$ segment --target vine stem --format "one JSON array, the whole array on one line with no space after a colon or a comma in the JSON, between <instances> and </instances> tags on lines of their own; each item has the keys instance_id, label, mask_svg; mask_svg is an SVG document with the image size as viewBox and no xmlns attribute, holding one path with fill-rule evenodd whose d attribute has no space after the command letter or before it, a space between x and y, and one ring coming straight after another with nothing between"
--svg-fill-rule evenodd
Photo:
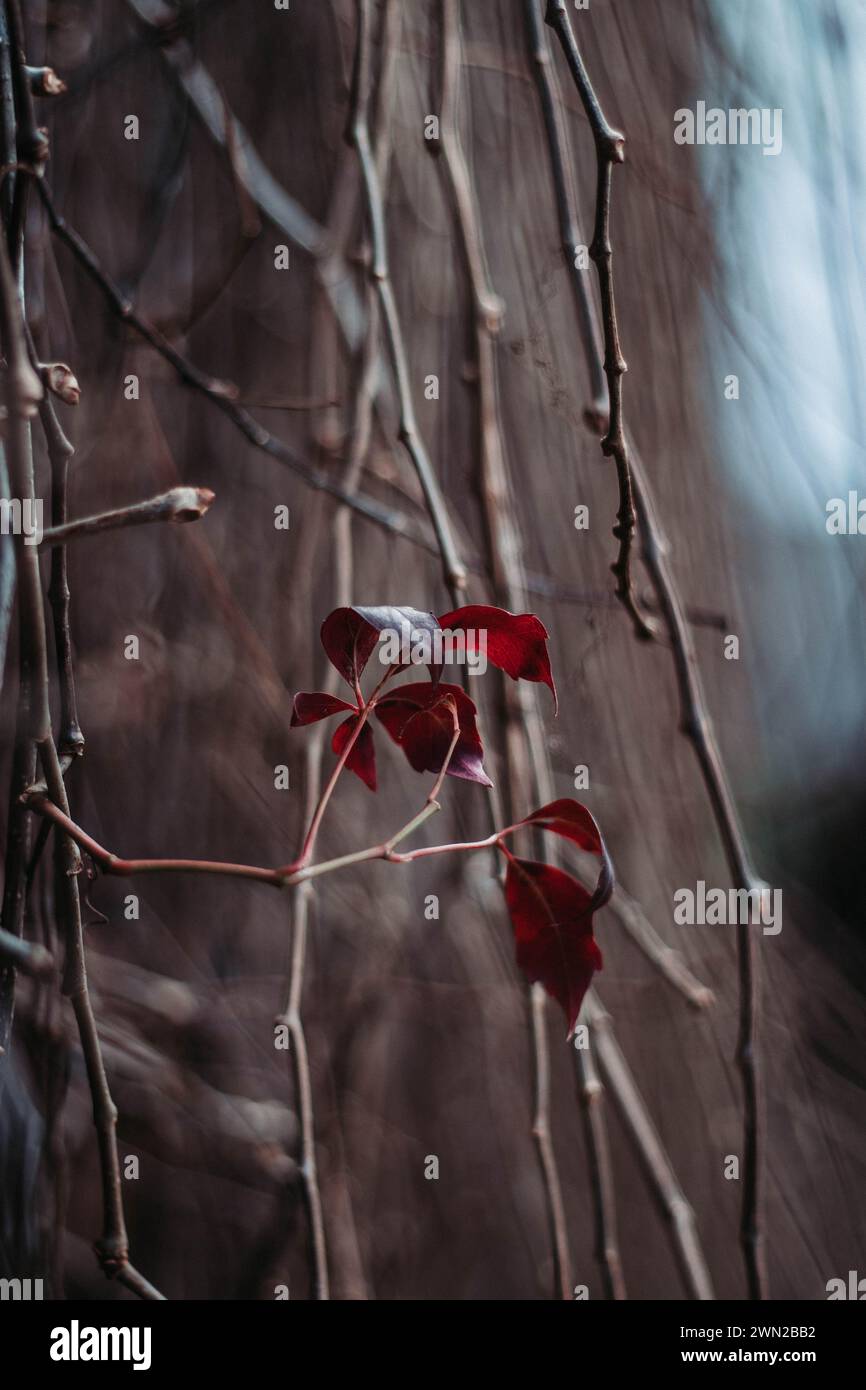
<instances>
[{"instance_id":1,"label":"vine stem","mask_svg":"<svg viewBox=\"0 0 866 1390\"><path fill-rule=\"evenodd\" d=\"M766 886L753 868L708 707L691 632L669 561L670 548L657 517L649 476L624 426L621 434L630 462L642 555L668 635L675 670L680 706L680 730L689 740L695 753L733 878L738 888L759 892ZM748 923L737 925L739 1013L736 1057L743 1088L743 1179L740 1232L749 1296L753 1301L768 1298L768 1285L762 1215L764 1181L763 1164L763 1087L758 1046L760 1004L759 961L755 936ZM580 55L563 0L549 0L545 19L558 35L596 139L596 145L623 138L607 126ZM602 328L606 361L609 354L611 326L616 327L612 282L608 277ZM563 184L556 182L556 171L564 165L554 150L552 161L558 199L568 197Z\"/></svg>"},{"instance_id":2,"label":"vine stem","mask_svg":"<svg viewBox=\"0 0 866 1390\"><path fill-rule=\"evenodd\" d=\"M499 415L497 347L506 307L490 283L481 222L459 129L459 105L462 52L460 14L458 0L441 0L441 80L440 149L454 207L455 219L472 302L477 384L478 475L485 525L488 564L495 600L514 612L524 607L526 585L519 529L514 518L514 503ZM549 1224L555 1295L564 1300L572 1297L572 1272L565 1206L551 1123L550 1045L547 1026L547 998L537 983L527 989L534 1082L534 1108L531 1130L537 1152ZM536 697L505 679L499 684L505 723L505 758L511 811L531 793L537 805L548 801L549 761ZM555 857L555 851L544 845L543 858Z\"/></svg>"},{"instance_id":3,"label":"vine stem","mask_svg":"<svg viewBox=\"0 0 866 1390\"><path fill-rule=\"evenodd\" d=\"M385 213L378 171L371 147L368 117L370 78L370 49L371 9L370 0L357 0L358 34L355 52L351 108L345 137L357 152L364 189L371 240L369 275L378 295L384 331L396 384L399 410L399 437L407 452L417 475L439 546L445 584L455 608L459 606L467 583L466 569L458 553L444 499L418 427L413 405L408 366L399 315L391 284L385 230Z\"/></svg>"},{"instance_id":4,"label":"vine stem","mask_svg":"<svg viewBox=\"0 0 866 1390\"><path fill-rule=\"evenodd\" d=\"M296 861L278 869L224 861L171 858L145 859L125 859L105 848L73 820L67 810L37 784L22 795L24 804L59 827L108 874L122 877L151 872L184 872L209 874L253 880L281 889L294 886L348 865L379 859L399 864L409 863L419 858L454 852L466 852L493 847L501 837L518 828L514 825L495 832L484 840L421 847L416 850L398 853L394 848L441 808L437 798L459 737L459 727L454 733L441 770L423 808L385 842L313 865L303 865Z\"/></svg>"},{"instance_id":5,"label":"vine stem","mask_svg":"<svg viewBox=\"0 0 866 1390\"><path fill-rule=\"evenodd\" d=\"M597 159L597 187L593 238L589 254L596 267L601 302L604 339L604 369L608 384L609 404L608 427L601 444L603 454L614 459L619 487L619 508L613 533L619 544L617 557L611 568L616 580L616 594L631 617L636 635L645 641L656 636L655 626L642 614L635 591L631 568L632 547L637 520L628 447L623 421L622 378L628 367L621 350L614 292L610 219L612 172L614 165L624 162L625 137L607 122L591 84L575 40L565 0L548 0L545 19L559 38L593 134Z\"/></svg>"},{"instance_id":6,"label":"vine stem","mask_svg":"<svg viewBox=\"0 0 866 1390\"><path fill-rule=\"evenodd\" d=\"M299 855L292 867L302 868L306 866L313 852L317 836L328 804L354 747L376 704L378 695L395 669L390 666L367 701L363 700L359 684L355 680L355 693L359 703L360 715L345 746L342 750L317 803Z\"/></svg>"},{"instance_id":7,"label":"vine stem","mask_svg":"<svg viewBox=\"0 0 866 1390\"><path fill-rule=\"evenodd\" d=\"M130 1266L116 1134L117 1114L109 1088L88 987L78 880L81 859L74 838L67 834L59 838L58 854L66 932L65 993L69 996L76 1019L90 1092L100 1161L103 1214L102 1233L94 1248L103 1271L148 1299L162 1299L162 1295ZM7 436L11 479L17 497L33 499L35 490L30 422L43 395L42 385L30 362L22 307L5 236L0 236L0 325L7 363L4 386L8 421ZM69 817L63 771L54 741L51 718L45 614L38 555L19 535L16 540L22 661L29 673L29 736L38 751L49 795L61 815Z\"/></svg>"}]
</instances>

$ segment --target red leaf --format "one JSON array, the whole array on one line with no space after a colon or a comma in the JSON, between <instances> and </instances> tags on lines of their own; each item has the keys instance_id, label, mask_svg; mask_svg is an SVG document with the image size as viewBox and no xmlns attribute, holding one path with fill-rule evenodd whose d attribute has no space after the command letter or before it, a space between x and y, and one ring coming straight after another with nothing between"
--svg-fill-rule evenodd
<instances>
[{"instance_id":1,"label":"red leaf","mask_svg":"<svg viewBox=\"0 0 866 1390\"><path fill-rule=\"evenodd\" d=\"M585 806L570 798L562 798L535 811L521 821L518 825L535 825L544 830L548 830L572 841L588 852L598 855L605 855L605 850L601 834L594 819Z\"/></svg>"},{"instance_id":2,"label":"red leaf","mask_svg":"<svg viewBox=\"0 0 866 1390\"><path fill-rule=\"evenodd\" d=\"M592 914L597 904L598 890L592 895L570 875L551 865L509 856L505 887L506 900L515 935L517 965L530 981L541 983L548 994L557 1000L565 1012L568 1023L568 1038L572 1036L583 999L595 971L602 969L602 956L592 933Z\"/></svg>"},{"instance_id":3,"label":"red leaf","mask_svg":"<svg viewBox=\"0 0 866 1390\"><path fill-rule=\"evenodd\" d=\"M344 766L361 778L371 791L377 791L377 780L374 739L369 724L365 722ZM331 746L333 751L337 756L341 756L358 721L356 717L350 717L337 727L334 733Z\"/></svg>"},{"instance_id":4,"label":"red leaf","mask_svg":"<svg viewBox=\"0 0 866 1390\"><path fill-rule=\"evenodd\" d=\"M487 786L492 785L482 766L483 746L475 724L476 706L460 687L445 683L419 682L398 687L375 705L375 714L395 742L402 747L412 767L417 771L440 772L453 737L455 709L460 729L460 735L448 767L448 775L477 782Z\"/></svg>"},{"instance_id":5,"label":"red leaf","mask_svg":"<svg viewBox=\"0 0 866 1390\"><path fill-rule=\"evenodd\" d=\"M334 696L323 692L299 692L294 698L291 728L311 724L336 713L348 710L355 710L356 706Z\"/></svg>"},{"instance_id":6,"label":"red leaf","mask_svg":"<svg viewBox=\"0 0 866 1390\"><path fill-rule=\"evenodd\" d=\"M513 678L544 683L550 688L558 707L556 691L551 671L547 646L548 633L539 619L531 613L516 615L496 607L481 605L469 605L450 612L439 619L441 629L471 629L478 633L486 644L486 651L489 661Z\"/></svg>"},{"instance_id":7,"label":"red leaf","mask_svg":"<svg viewBox=\"0 0 866 1390\"><path fill-rule=\"evenodd\" d=\"M438 621L432 613L419 611L409 607L380 606L357 606L338 608L331 613L322 625L321 634L322 643L331 663L353 687L366 666L382 632L390 632L410 650L417 641L430 638L438 628Z\"/></svg>"},{"instance_id":8,"label":"red leaf","mask_svg":"<svg viewBox=\"0 0 866 1390\"><path fill-rule=\"evenodd\" d=\"M349 684L354 687L365 667L378 640L378 631L351 607L342 607L333 611L323 622L321 630L321 641L330 662Z\"/></svg>"}]
</instances>

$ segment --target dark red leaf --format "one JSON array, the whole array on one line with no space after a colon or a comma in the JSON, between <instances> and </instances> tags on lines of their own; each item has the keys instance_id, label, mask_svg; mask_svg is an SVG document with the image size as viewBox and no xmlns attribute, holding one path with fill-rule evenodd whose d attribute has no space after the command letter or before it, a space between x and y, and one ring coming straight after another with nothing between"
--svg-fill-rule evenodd
<instances>
[{"instance_id":1,"label":"dark red leaf","mask_svg":"<svg viewBox=\"0 0 866 1390\"><path fill-rule=\"evenodd\" d=\"M568 1023L568 1038L572 1036L583 999L595 971L602 969L602 956L592 933L592 914L597 906L597 893L592 895L570 875L552 865L509 857L505 886L506 900L515 935L517 965L530 981L541 983L548 994L557 1000L565 1012Z\"/></svg>"},{"instance_id":2,"label":"dark red leaf","mask_svg":"<svg viewBox=\"0 0 866 1390\"><path fill-rule=\"evenodd\" d=\"M357 709L354 705L327 693L321 692L299 692L294 698L291 726L296 727L310 724L339 712Z\"/></svg>"},{"instance_id":3,"label":"dark red leaf","mask_svg":"<svg viewBox=\"0 0 866 1390\"><path fill-rule=\"evenodd\" d=\"M602 837L595 820L585 806L571 798L562 798L535 811L521 821L519 825L535 825L544 830L548 830L572 841L588 852L598 855L605 853Z\"/></svg>"},{"instance_id":4,"label":"dark red leaf","mask_svg":"<svg viewBox=\"0 0 866 1390\"><path fill-rule=\"evenodd\" d=\"M403 645L410 654L417 642L429 642L439 626L435 615L408 607L380 606L355 606L335 609L323 623L321 633L322 643L330 661L352 687L365 668L383 632L394 634L395 646ZM410 664L398 661L392 664Z\"/></svg>"},{"instance_id":5,"label":"dark red leaf","mask_svg":"<svg viewBox=\"0 0 866 1390\"><path fill-rule=\"evenodd\" d=\"M349 606L335 609L325 620L321 629L321 641L329 660L334 667L353 688L363 671L378 640L378 632L366 619Z\"/></svg>"},{"instance_id":6,"label":"dark red leaf","mask_svg":"<svg viewBox=\"0 0 866 1390\"><path fill-rule=\"evenodd\" d=\"M544 683L551 689L556 705L557 697L546 644L549 635L540 620L533 614L514 614L496 607L481 605L469 605L450 612L440 618L439 623L443 630L453 629L474 630L485 643L488 660L513 678Z\"/></svg>"},{"instance_id":7,"label":"dark red leaf","mask_svg":"<svg viewBox=\"0 0 866 1390\"><path fill-rule=\"evenodd\" d=\"M487 786L492 785L482 766L483 747L475 722L476 706L460 687L445 683L419 682L398 687L377 703L374 712L389 734L403 749L412 767L417 771L440 772L453 737L455 709L459 725L460 735L448 767L448 775L477 782Z\"/></svg>"},{"instance_id":8,"label":"dark red leaf","mask_svg":"<svg viewBox=\"0 0 866 1390\"><path fill-rule=\"evenodd\" d=\"M361 778L371 791L377 791L377 780L374 739L369 724L365 723L347 759L345 766ZM357 723L357 718L351 717L337 727L332 738L332 750L337 756L341 756Z\"/></svg>"}]
</instances>

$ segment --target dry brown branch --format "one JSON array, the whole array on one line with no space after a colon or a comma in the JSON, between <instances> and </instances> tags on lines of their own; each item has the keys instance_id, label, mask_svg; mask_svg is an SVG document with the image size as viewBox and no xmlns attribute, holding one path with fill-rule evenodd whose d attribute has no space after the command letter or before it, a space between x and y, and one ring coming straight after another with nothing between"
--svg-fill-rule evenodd
<instances>
[{"instance_id":1,"label":"dry brown branch","mask_svg":"<svg viewBox=\"0 0 866 1390\"><path fill-rule=\"evenodd\" d=\"M300 1008L310 911L314 898L314 883L309 879L294 888L292 915L292 948L286 1003L280 1018L289 1027L294 1044L291 1053L300 1113L302 1153L301 1175L304 1185L310 1234L315 1289L319 1298L329 1297L328 1253L322 1201L315 1157L315 1126L307 1047ZM359 356L353 415L349 431L349 444L344 481L347 492L356 492L371 440L374 402L379 365L379 302L375 287L368 279L365 334ZM333 550L335 557L335 607L352 604L353 568L352 510L339 504L332 519ZM306 820L311 821L322 793L322 764L326 730L320 723L307 741L305 762ZM381 185L386 185L390 152L389 123L379 122L375 157ZM387 55L394 41L400 14L394 0L387 0L383 21ZM376 102L380 110L388 111L394 64L384 61ZM351 1284L353 1298L366 1299L366 1287L357 1252L357 1271ZM337 673L329 662L321 688L333 693L337 687Z\"/></svg>"},{"instance_id":2,"label":"dry brown branch","mask_svg":"<svg viewBox=\"0 0 866 1390\"><path fill-rule=\"evenodd\" d=\"M502 323L505 306L490 286L481 228L468 169L459 134L458 115L461 44L459 13L456 0L442 0L442 59L440 129L441 150L455 208L456 220L472 298L477 372L480 488L487 531L488 559L495 597L507 608L518 612L523 606L524 579L519 535L513 521L514 509L499 421L495 342ZM528 990L535 1083L535 1111L532 1129L543 1177L554 1259L554 1279L559 1298L571 1298L572 1272L561 1181L551 1131L550 1061L546 996L537 984ZM547 766L546 749L542 754L543 762L533 766L525 723L533 721L536 752L543 743L535 696L505 679L500 684L505 712L506 760L511 812L530 795L538 795L538 805L548 798L540 795L542 765Z\"/></svg>"},{"instance_id":3,"label":"dry brown branch","mask_svg":"<svg viewBox=\"0 0 866 1390\"><path fill-rule=\"evenodd\" d=\"M669 634L680 700L680 727L695 751L734 881L737 887L759 895L766 885L753 868L707 704L694 645L668 559L669 547L660 528L642 464L635 454L635 476L644 563L653 580ZM737 1056L744 1092L743 1134L744 1138L740 1240L743 1248L750 1298L759 1300L768 1297L766 1258L762 1227L763 1181L763 1095L758 1043L760 992L758 954L754 929L746 922L737 923L737 942L740 1001Z\"/></svg>"},{"instance_id":4,"label":"dry brown branch","mask_svg":"<svg viewBox=\"0 0 866 1390\"><path fill-rule=\"evenodd\" d=\"M666 943L649 920L640 903L625 890L618 882L609 905L613 914L637 946L654 967L686 1000L694 1009L701 1010L711 1007L715 1002L713 992L692 973L680 952ZM593 884L595 878L593 857L578 851L577 858L585 885Z\"/></svg>"},{"instance_id":5,"label":"dry brown branch","mask_svg":"<svg viewBox=\"0 0 866 1390\"><path fill-rule=\"evenodd\" d=\"M92 1102L99 1151L103 1198L103 1229L95 1251L108 1277L117 1277L145 1298L162 1297L130 1265L123 1210L120 1170L115 1131L116 1117L104 1069L87 983L78 879L81 858L72 838L62 835L57 843L66 933L65 991L70 997L78 1025ZM8 367L4 380L10 477L17 497L33 500L35 488L30 421L42 396L42 385L31 365L22 309L5 236L0 236L0 327ZM69 815L63 776L52 733L45 617L38 554L21 536L15 538L18 569L21 658L28 672L28 737L37 748L50 797L63 813ZM14 4L7 11L20 49L20 17Z\"/></svg>"},{"instance_id":6,"label":"dry brown branch","mask_svg":"<svg viewBox=\"0 0 866 1390\"><path fill-rule=\"evenodd\" d=\"M595 433L605 434L609 423L609 402L607 384L596 342L593 308L585 276L580 264L580 253L585 245L579 224L571 181L571 170L564 157L567 141L558 86L542 20L539 0L523 0L532 65L545 125L562 249L571 281L583 349L590 381L591 400L587 405L585 418Z\"/></svg>"},{"instance_id":7,"label":"dry brown branch","mask_svg":"<svg viewBox=\"0 0 866 1390\"><path fill-rule=\"evenodd\" d=\"M636 450L627 435L643 560L649 574L670 640L680 700L680 728L693 745L736 887L757 893L765 886L753 869L706 702L693 641L669 563L670 549L659 524L648 475ZM767 1273L761 1219L763 1188L762 1157L763 1103L757 1041L759 1005L758 960L754 935L748 924L737 924L740 1011L737 1056L744 1092L743 1188L740 1235L751 1299L767 1297ZM550 0L547 16L560 37L594 132L605 124L576 45L567 12L562 5ZM554 152L553 166L562 165L562 156ZM610 328L606 323L605 342Z\"/></svg>"},{"instance_id":8,"label":"dry brown branch","mask_svg":"<svg viewBox=\"0 0 866 1390\"><path fill-rule=\"evenodd\" d=\"M58 743L63 771L66 755L79 755L83 752L84 740L78 719L70 624L70 597L65 546L61 545L53 550L48 594L52 611L60 690L60 729ZM69 463L74 451L59 424L53 404L47 395L40 404L39 412L51 468L51 514L53 526L64 527L67 515L67 491Z\"/></svg>"},{"instance_id":9,"label":"dry brown branch","mask_svg":"<svg viewBox=\"0 0 866 1390\"><path fill-rule=\"evenodd\" d=\"M579 1079L579 1092L584 1115L596 1218L596 1256L603 1272L606 1297L615 1301L624 1300L627 1296L618 1246L616 1197L607 1127L600 1107L604 1096L604 1089L595 1067L592 1050L593 1041L589 1046L575 1050L575 1062Z\"/></svg>"},{"instance_id":10,"label":"dry brown branch","mask_svg":"<svg viewBox=\"0 0 866 1390\"><path fill-rule=\"evenodd\" d=\"M371 241L370 277L378 293L384 331L389 351L399 405L399 435L418 477L440 549L444 581L454 606L458 607L466 584L466 570L457 552L446 505L417 425L400 320L389 275L384 208L378 171L372 151L368 121L370 83L370 42L371 8L368 0L358 0L358 37L353 78L352 103L346 137L357 152L363 180Z\"/></svg>"},{"instance_id":11,"label":"dry brown branch","mask_svg":"<svg viewBox=\"0 0 866 1390\"><path fill-rule=\"evenodd\" d=\"M388 531L412 541L427 549L432 547L425 534L408 518L361 493L351 494L325 470L308 465L283 441L273 435L236 403L233 389L202 372L167 341L157 328L138 314L128 300L103 269L92 250L56 210L51 194L44 180L38 179L36 186L47 212L52 230L65 244L101 291L113 312L131 327L172 366L184 384L201 393L227 416L253 447L260 449L297 474L311 488L328 493Z\"/></svg>"},{"instance_id":12,"label":"dry brown branch","mask_svg":"<svg viewBox=\"0 0 866 1390\"><path fill-rule=\"evenodd\" d=\"M589 1025L598 1059L651 1184L670 1224L675 1248L691 1297L698 1300L712 1300L714 1296L711 1279L702 1251L692 1209L684 1195L626 1061L613 1034L610 1018L591 989L585 1000L584 1017Z\"/></svg>"},{"instance_id":13,"label":"dry brown branch","mask_svg":"<svg viewBox=\"0 0 866 1390\"><path fill-rule=\"evenodd\" d=\"M43 534L41 544L46 547L63 546L69 541L112 530L157 522L186 523L198 520L205 515L214 499L211 489L188 486L179 486L148 500L47 528Z\"/></svg>"},{"instance_id":14,"label":"dry brown branch","mask_svg":"<svg viewBox=\"0 0 866 1390\"><path fill-rule=\"evenodd\" d=\"M305 881L294 889L292 904L292 942L288 989L285 1006L276 1021L288 1027L290 1039L290 1055L294 1076L301 1135L300 1171L307 1210L313 1275L312 1286L314 1299L325 1300L331 1298L327 1249L321 1195L317 1168L313 1095L308 1050L301 1012L311 882Z\"/></svg>"},{"instance_id":15,"label":"dry brown branch","mask_svg":"<svg viewBox=\"0 0 866 1390\"><path fill-rule=\"evenodd\" d=\"M445 25L443 48L443 96L440 128L442 150L451 185L472 292L478 372L482 493L491 548L490 560L497 597L505 606L520 609L526 585L519 544L511 522L513 504L498 420L495 343L504 307L489 285L480 226L456 119L456 83L459 70L459 32L456 4L443 0ZM607 1136L600 1101L602 1092L589 1058L582 1052L578 1056L584 1094L592 1094L593 1102L587 1113L587 1136L594 1179L598 1251L610 1297L626 1296L617 1247L614 1187ZM525 786L530 766L539 803L550 801L554 794L547 750L534 692L527 693L519 704L513 687L507 685L510 782ZM549 1061L543 1025L544 997L535 990L532 1004L537 1090L536 1135L546 1176L555 1240L561 1270L567 1257L561 1224L564 1218L550 1134L549 1107ZM681 988L692 983L692 1000L706 995L674 956L665 954L641 913L642 932L638 928L636 903L633 913L624 912L644 948ZM632 1097L617 1097L621 1104L628 1105ZM570 1297L570 1276L563 1284ZM531 756L524 745L527 729Z\"/></svg>"},{"instance_id":16,"label":"dry brown branch","mask_svg":"<svg viewBox=\"0 0 866 1390\"><path fill-rule=\"evenodd\" d=\"M609 417L601 447L604 454L615 459L619 489L619 509L613 534L619 541L618 557L611 567L616 579L616 592L631 617L636 635L644 640L654 636L654 629L641 611L635 591L631 569L631 556L636 519L628 446L623 417L622 378L627 368L621 351L614 294L610 232L611 179L613 166L624 160L624 136L609 125L604 116L588 77L575 41L565 0L548 0L545 19L560 40L590 125L595 143L598 168L594 231L589 253L596 266L602 309L601 313L604 337L604 368L608 383Z\"/></svg>"}]
</instances>

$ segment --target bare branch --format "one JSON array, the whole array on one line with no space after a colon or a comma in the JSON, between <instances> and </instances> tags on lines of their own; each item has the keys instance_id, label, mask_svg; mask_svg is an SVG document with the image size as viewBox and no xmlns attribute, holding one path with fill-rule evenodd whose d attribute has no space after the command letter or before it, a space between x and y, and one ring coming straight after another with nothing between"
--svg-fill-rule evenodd
<instances>
[{"instance_id":1,"label":"bare branch","mask_svg":"<svg viewBox=\"0 0 866 1390\"><path fill-rule=\"evenodd\" d=\"M17 713L6 831L1 926L12 939L23 939L28 885L27 872L32 846L32 821L19 801L19 795L35 778L37 771L37 745L33 736L31 707L37 680L32 647L24 632L24 604L19 602L19 628L21 632ZM9 420L9 439L6 454L14 463L9 480L10 494L24 498L33 496L29 432L16 417ZM15 1004L15 967L8 957L0 969L0 1056L5 1052L10 1038ZM15 344L15 318L10 325L7 304L13 307L17 300L14 282L10 287L11 273L4 234L0 233L0 289L0 312L4 345ZM31 608L33 600L31 561L19 555L22 549L32 552L33 548L22 546L20 536L14 539L15 572L10 585L8 613L11 619L14 586L24 565L28 578L26 591ZM8 392L12 382L11 371L6 374L5 385ZM7 394L6 402L7 412L12 403ZM39 578L37 561L36 583L38 590Z\"/></svg>"},{"instance_id":2,"label":"bare branch","mask_svg":"<svg viewBox=\"0 0 866 1390\"><path fill-rule=\"evenodd\" d=\"M84 739L78 720L76 691L73 667L70 619L70 597L65 546L60 545L52 553L49 598L52 610L60 689L61 713L59 744L60 754L82 755L84 748ZM51 498L51 513L53 526L62 528L66 524L69 462L75 450L60 427L52 401L46 396L40 404L39 410L51 468L52 489Z\"/></svg>"},{"instance_id":3,"label":"bare branch","mask_svg":"<svg viewBox=\"0 0 866 1390\"><path fill-rule=\"evenodd\" d=\"M694 1214L678 1182L670 1161L642 1099L632 1074L613 1034L610 1018L591 989L584 1003L583 1017L589 1025L598 1058L654 1191L671 1226L672 1238L691 1297L700 1300L712 1300L714 1296L710 1274L704 1259L696 1229Z\"/></svg>"},{"instance_id":4,"label":"bare branch","mask_svg":"<svg viewBox=\"0 0 866 1390\"><path fill-rule=\"evenodd\" d=\"M680 728L691 742L700 768L736 887L758 894L766 887L753 868L707 704L693 641L669 564L669 546L662 533L641 461L635 454L635 480L641 530L643 559L654 585L669 634L680 700ZM763 1191L762 1150L763 1112L762 1083L757 1045L759 1008L759 961L754 933L748 922L737 923L737 942L740 1003L737 1054L744 1095L744 1142L740 1240L744 1253L750 1298L761 1299L768 1297L766 1259L761 1222Z\"/></svg>"},{"instance_id":5,"label":"bare branch","mask_svg":"<svg viewBox=\"0 0 866 1390\"><path fill-rule=\"evenodd\" d=\"M611 911L642 953L658 971L697 1011L714 1006L715 997L710 989L695 977L687 965L681 952L670 946L658 933L639 902L618 883L610 901ZM593 856L577 851L576 855L584 882L588 884L595 880L596 862Z\"/></svg>"},{"instance_id":6,"label":"bare branch","mask_svg":"<svg viewBox=\"0 0 866 1390\"><path fill-rule=\"evenodd\" d=\"M178 486L151 499L49 528L44 531L41 543L44 547L62 546L69 541L111 530L157 522L186 523L202 519L216 496L210 489L190 486Z\"/></svg>"},{"instance_id":7,"label":"bare branch","mask_svg":"<svg viewBox=\"0 0 866 1390\"><path fill-rule=\"evenodd\" d=\"M555 31L561 43L592 130L598 165L595 219L590 255L596 266L602 307L602 320L605 347L604 368L607 379L610 408L608 427L601 446L604 454L614 458L617 471L620 504L613 533L619 542L618 556L612 567L616 580L616 592L632 619L636 635L643 639L653 638L655 630L640 610L631 573L631 555L636 519L628 446L623 422L622 377L627 368L620 347L613 283L610 220L611 180L613 165L624 161L624 136L607 123L587 74L575 40L565 0L548 0L545 20Z\"/></svg>"},{"instance_id":8,"label":"bare branch","mask_svg":"<svg viewBox=\"0 0 866 1390\"><path fill-rule=\"evenodd\" d=\"M525 586L519 534L513 520L514 508L499 419L496 362L496 342L504 316L504 305L490 284L480 223L458 127L458 105L461 62L461 38L457 0L442 0L442 52L440 140L446 174L449 180L473 305L478 388L479 481L486 526L488 563L496 597L509 610L520 611ZM528 990L535 1087L535 1110L532 1130L542 1174L553 1249L555 1289L562 1300L571 1298L571 1263L561 1182L550 1125L550 1066L546 995L536 984ZM506 722L505 749L511 812L535 789L539 805L551 798L540 793L550 769L535 696L503 679L501 689Z\"/></svg>"},{"instance_id":9,"label":"bare branch","mask_svg":"<svg viewBox=\"0 0 866 1390\"><path fill-rule=\"evenodd\" d=\"M58 826L81 848L87 852L106 874L123 877L140 873L157 872L181 872L206 873L257 880L279 888L285 885L286 877L275 870L249 865L205 860L183 859L124 859L107 850L72 820L66 810L52 798L42 793L37 784L22 795L23 803Z\"/></svg>"},{"instance_id":10,"label":"bare branch","mask_svg":"<svg viewBox=\"0 0 866 1390\"><path fill-rule=\"evenodd\" d=\"M639 902L631 896L618 883L611 905L614 913L637 946L672 986L678 990L693 1008L701 1010L711 1007L715 1002L715 997L711 989L696 978L687 965L681 953L663 940L645 914Z\"/></svg>"},{"instance_id":11,"label":"bare branch","mask_svg":"<svg viewBox=\"0 0 866 1390\"><path fill-rule=\"evenodd\" d=\"M19 0L6 0L6 10L12 57L12 70L17 120L17 146L19 159L38 166L44 162L48 155L48 143L45 131L37 127L32 98L33 94L24 52L24 35Z\"/></svg>"},{"instance_id":12,"label":"bare branch","mask_svg":"<svg viewBox=\"0 0 866 1390\"><path fill-rule=\"evenodd\" d=\"M630 437L625 430L641 541L641 553L669 636L680 701L680 726L693 746L736 886L757 893L765 886L753 869L708 709L691 634L669 562L670 549L657 517L648 475ZM744 1145L740 1240L743 1249L750 1297L758 1300L767 1297L766 1259L760 1221L763 1196L762 1150L763 1100L757 1044L759 1004L758 960L754 936L748 924L738 924L737 937L740 1006L737 1057L744 1093ZM558 32L568 30L564 45L571 66L575 55L580 66L573 71L591 113L595 99L571 33L569 17L551 0L547 20L553 20ZM589 117L598 124L600 109Z\"/></svg>"},{"instance_id":13,"label":"bare branch","mask_svg":"<svg viewBox=\"0 0 866 1390\"><path fill-rule=\"evenodd\" d=\"M186 358L151 324L140 316L103 269L93 251L56 211L51 194L44 180L38 179L36 186L47 212L52 230L67 246L101 291L113 312L150 344L174 369L184 384L201 393L227 416L249 442L295 472L310 487L328 493L389 532L403 537L429 550L434 548L424 532L402 514L361 493L351 494L326 471L306 464L286 443L274 436L235 402L225 385L202 372Z\"/></svg>"},{"instance_id":14,"label":"bare branch","mask_svg":"<svg viewBox=\"0 0 866 1390\"><path fill-rule=\"evenodd\" d=\"M116 1135L116 1112L109 1091L88 990L78 880L81 856L71 836L57 836L58 878L62 885L67 949L64 990L70 997L77 1021L91 1096L100 1157L103 1197L103 1230L95 1250L107 1276L132 1280L141 1297L159 1297L158 1293L129 1266ZM0 322L8 366L4 382L8 424L7 437L12 485L20 499L33 499L35 492L29 419L42 393L41 383L30 365L26 330L5 236L0 234ZM47 646L38 555L19 535L16 539L19 581L20 636L23 659L29 674L29 737L39 751L48 791L58 813L67 817L69 810L61 766L53 738L49 700Z\"/></svg>"},{"instance_id":15,"label":"bare branch","mask_svg":"<svg viewBox=\"0 0 866 1390\"><path fill-rule=\"evenodd\" d=\"M390 280L385 231L385 215L377 167L372 153L368 121L370 78L370 44L371 10L369 0L358 0L358 39L356 49L352 104L346 138L357 152L364 185L372 246L369 274L378 292L383 324L396 383L400 414L399 435L418 476L440 549L444 580L455 608L466 586L466 570L457 552L445 503L416 422L401 326Z\"/></svg>"},{"instance_id":16,"label":"bare branch","mask_svg":"<svg viewBox=\"0 0 866 1390\"><path fill-rule=\"evenodd\" d=\"M579 1092L584 1113L587 1143L596 1217L596 1255L603 1272L606 1297L616 1301L624 1300L627 1296L618 1247L616 1198L613 1177L608 1134L601 1107L604 1090L594 1064L591 1042L588 1047L574 1050L579 1080Z\"/></svg>"},{"instance_id":17,"label":"bare branch","mask_svg":"<svg viewBox=\"0 0 866 1390\"><path fill-rule=\"evenodd\" d=\"M593 310L585 276L578 260L584 244L570 188L570 169L564 157L567 142L555 72L541 18L538 0L523 0L534 72L545 124L562 248L572 285L583 347L590 379L591 401L586 407L585 418L595 434L606 433L609 423L609 402L607 384L596 343Z\"/></svg>"},{"instance_id":18,"label":"bare branch","mask_svg":"<svg viewBox=\"0 0 866 1390\"><path fill-rule=\"evenodd\" d=\"M292 951L288 991L285 1008L276 1021L285 1025L289 1031L301 1135L301 1161L299 1167L306 1202L313 1273L313 1293L317 1300L325 1301L330 1299L330 1285L322 1203L317 1170L312 1084L306 1038L301 1015L301 1000L303 984L311 884L303 881L294 892L292 920L293 924Z\"/></svg>"}]
</instances>

